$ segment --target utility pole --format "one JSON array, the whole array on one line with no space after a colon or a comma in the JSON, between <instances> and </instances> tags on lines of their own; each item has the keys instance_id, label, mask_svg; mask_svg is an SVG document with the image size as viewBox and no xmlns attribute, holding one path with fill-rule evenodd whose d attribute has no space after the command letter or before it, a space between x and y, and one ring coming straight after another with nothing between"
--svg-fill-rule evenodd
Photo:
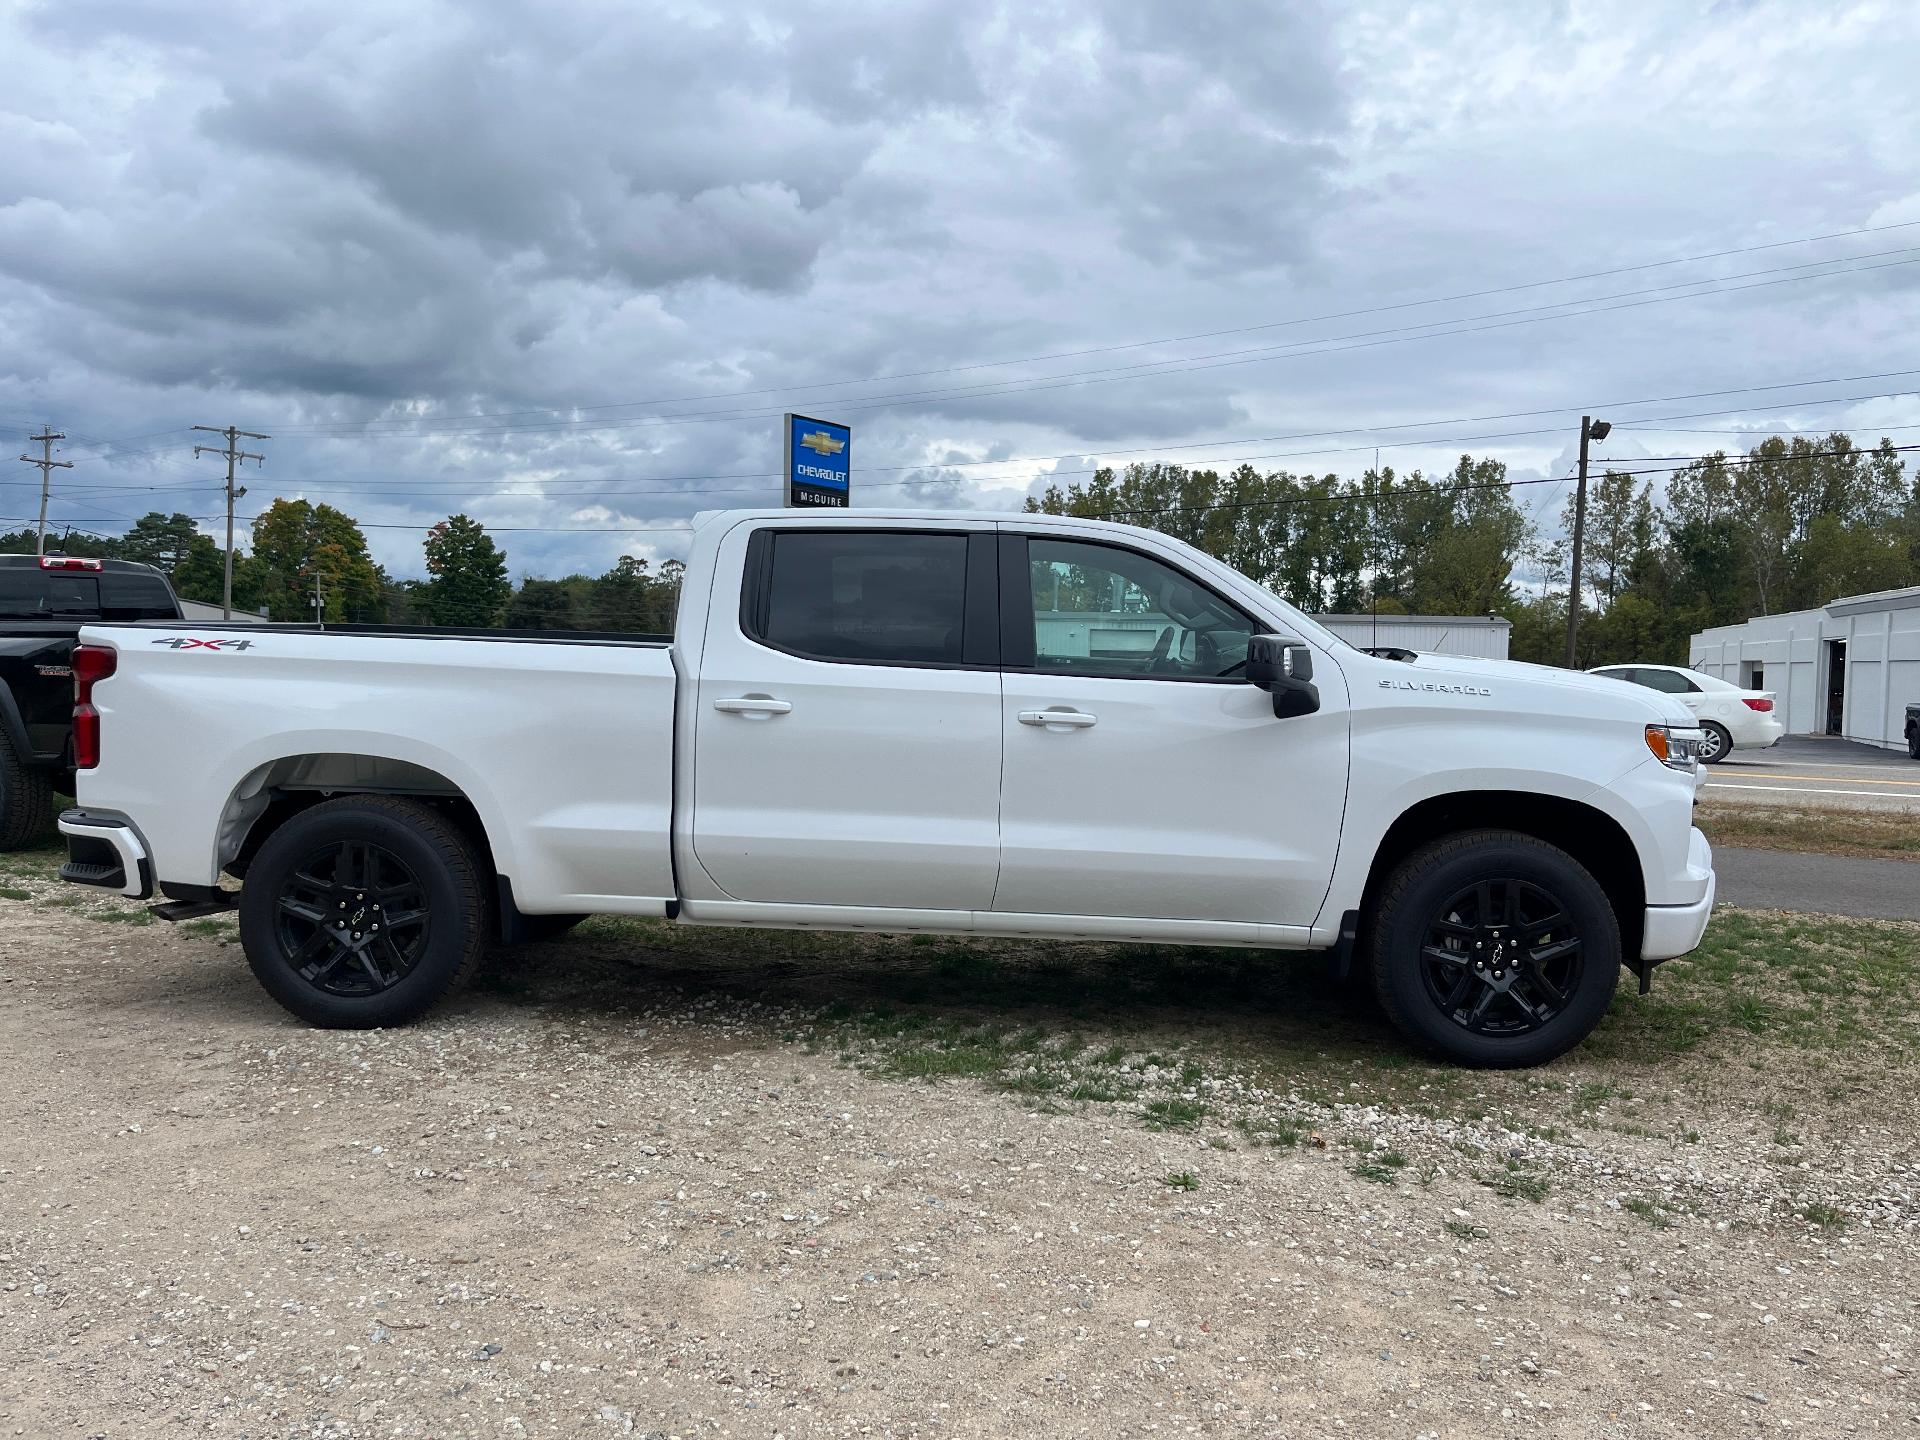
<instances>
[{"instance_id":1,"label":"utility pole","mask_svg":"<svg viewBox=\"0 0 1920 1440\"><path fill-rule=\"evenodd\" d=\"M1583 416L1579 443L1577 488L1574 524L1572 536L1571 570L1565 664L1569 670L1576 667L1576 644L1580 613L1582 582L1581 575L1589 457L1589 440L1602 441L1610 432L1610 422L1593 420L1590 416Z\"/></svg>"},{"instance_id":2,"label":"utility pole","mask_svg":"<svg viewBox=\"0 0 1920 1440\"><path fill-rule=\"evenodd\" d=\"M235 466L249 459L263 465L264 455L237 449L238 440L242 438L265 440L272 437L261 433L240 431L235 427L212 427L196 424L193 429L223 435L226 439L225 448L196 444L194 448L195 459L205 452L224 455L226 460L225 503L226 537L223 589L223 618L231 621L234 556L234 515L235 501L247 493L245 487L235 487Z\"/></svg>"},{"instance_id":3,"label":"utility pole","mask_svg":"<svg viewBox=\"0 0 1920 1440\"><path fill-rule=\"evenodd\" d=\"M312 603L315 613L317 629L324 630L324 594L321 574L317 571L313 574L314 593Z\"/></svg>"},{"instance_id":4,"label":"utility pole","mask_svg":"<svg viewBox=\"0 0 1920 1440\"><path fill-rule=\"evenodd\" d=\"M20 461L37 466L42 469L42 483L36 535L36 553L44 557L46 520L50 491L50 477L52 468L73 468L72 462L52 460L52 442L66 438L64 432L53 432L48 424L41 434L30 436L31 440L42 444L43 456L37 459L25 454L19 457Z\"/></svg>"}]
</instances>

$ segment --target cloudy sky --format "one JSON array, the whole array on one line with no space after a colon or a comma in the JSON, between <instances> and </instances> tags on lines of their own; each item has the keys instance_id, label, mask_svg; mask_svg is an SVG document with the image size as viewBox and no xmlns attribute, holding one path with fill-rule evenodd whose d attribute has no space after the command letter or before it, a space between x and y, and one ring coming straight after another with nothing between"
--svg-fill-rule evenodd
<instances>
[{"instance_id":1,"label":"cloudy sky","mask_svg":"<svg viewBox=\"0 0 1920 1440\"><path fill-rule=\"evenodd\" d=\"M364 522L380 561L418 575L423 527L460 509L497 528L517 574L604 569L619 553L680 554L695 510L772 501L786 408L854 423L856 503L1012 508L1052 476L1142 457L1355 474L1372 462L1441 467L1463 450L1501 455L1519 477L1563 475L1583 409L1617 421L1609 458L1690 454L1766 429L1837 427L1920 442L1920 373L1920 356L1919 8L1905 3L1430 4L923 3L749 4L381 0L0 0L0 423L7 452L44 421L69 432L54 517L107 532L150 508L216 515L218 465L192 455L195 422L270 432L242 517L278 493L338 504ZM38 472L6 456L0 529L36 505ZM1519 491L1545 519L1558 510L1559 486Z\"/></svg>"}]
</instances>

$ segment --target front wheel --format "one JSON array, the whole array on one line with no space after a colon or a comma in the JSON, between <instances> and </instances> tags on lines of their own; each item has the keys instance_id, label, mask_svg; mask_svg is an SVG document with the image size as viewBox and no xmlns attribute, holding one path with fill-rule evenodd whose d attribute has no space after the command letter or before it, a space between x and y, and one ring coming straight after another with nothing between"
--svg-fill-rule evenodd
<instances>
[{"instance_id":1,"label":"front wheel","mask_svg":"<svg viewBox=\"0 0 1920 1440\"><path fill-rule=\"evenodd\" d=\"M1478 1067L1523 1067L1551 1061L1587 1037L1607 1010L1621 969L1621 940L1612 905L1589 872L1568 854L1532 836L1480 830L1436 840L1401 861L1383 888L1371 930L1370 967L1375 993L1388 1016L1410 1040L1443 1059Z\"/></svg>"},{"instance_id":2,"label":"front wheel","mask_svg":"<svg viewBox=\"0 0 1920 1440\"><path fill-rule=\"evenodd\" d=\"M420 802L384 796L354 796L317 804L289 820L262 845L248 868L240 903L241 938L252 970L270 994L303 1021L326 1028L373 1028L410 1023L468 979L484 950L490 927L482 865L465 835L438 812Z\"/></svg>"},{"instance_id":3,"label":"front wheel","mask_svg":"<svg viewBox=\"0 0 1920 1440\"><path fill-rule=\"evenodd\" d=\"M1699 757L1704 764L1717 764L1729 755L1733 747L1731 734L1717 722L1705 721L1701 723L1702 735Z\"/></svg>"}]
</instances>

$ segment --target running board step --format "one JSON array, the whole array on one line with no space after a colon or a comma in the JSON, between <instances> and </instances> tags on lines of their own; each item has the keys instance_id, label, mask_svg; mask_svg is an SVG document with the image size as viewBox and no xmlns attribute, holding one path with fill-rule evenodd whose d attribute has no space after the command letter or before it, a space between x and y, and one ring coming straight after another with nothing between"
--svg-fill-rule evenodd
<instances>
[{"instance_id":1,"label":"running board step","mask_svg":"<svg viewBox=\"0 0 1920 1440\"><path fill-rule=\"evenodd\" d=\"M179 922L227 912L237 908L239 897L223 895L218 898L179 900L156 904L149 907L150 913L160 919L170 922Z\"/></svg>"}]
</instances>

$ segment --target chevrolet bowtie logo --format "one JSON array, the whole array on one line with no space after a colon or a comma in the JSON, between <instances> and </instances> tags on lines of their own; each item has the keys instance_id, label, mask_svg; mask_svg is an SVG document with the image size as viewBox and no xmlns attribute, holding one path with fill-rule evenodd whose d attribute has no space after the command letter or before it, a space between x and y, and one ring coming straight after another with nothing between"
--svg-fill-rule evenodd
<instances>
[{"instance_id":1,"label":"chevrolet bowtie logo","mask_svg":"<svg viewBox=\"0 0 1920 1440\"><path fill-rule=\"evenodd\" d=\"M817 431L801 435L799 442L802 447L809 449L822 457L839 454L845 448L846 442L832 437L824 431Z\"/></svg>"}]
</instances>

